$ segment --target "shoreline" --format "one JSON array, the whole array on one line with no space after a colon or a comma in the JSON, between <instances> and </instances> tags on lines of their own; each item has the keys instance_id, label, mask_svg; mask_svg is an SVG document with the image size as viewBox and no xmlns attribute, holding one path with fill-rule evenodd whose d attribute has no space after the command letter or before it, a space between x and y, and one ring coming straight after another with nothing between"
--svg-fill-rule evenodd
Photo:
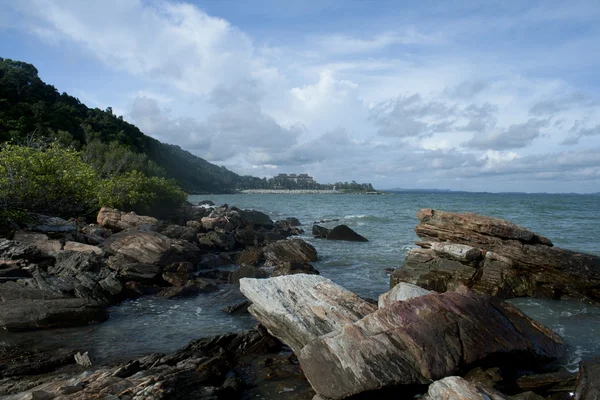
<instances>
[{"instance_id":1,"label":"shoreline","mask_svg":"<svg viewBox=\"0 0 600 400\"><path fill-rule=\"evenodd\" d=\"M370 192L348 191L330 190L308 189L248 189L237 192L243 194L371 194L369 195L378 194L376 195L383 194L383 192Z\"/></svg>"}]
</instances>

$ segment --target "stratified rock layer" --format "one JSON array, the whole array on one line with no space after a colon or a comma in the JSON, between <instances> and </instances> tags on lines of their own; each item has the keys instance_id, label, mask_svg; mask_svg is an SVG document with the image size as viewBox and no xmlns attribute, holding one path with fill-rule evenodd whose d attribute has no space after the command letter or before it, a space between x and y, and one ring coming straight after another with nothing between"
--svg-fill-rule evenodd
<instances>
[{"instance_id":1,"label":"stratified rock layer","mask_svg":"<svg viewBox=\"0 0 600 400\"><path fill-rule=\"evenodd\" d=\"M428 209L423 209L417 215L421 223L414 229L423 242L416 243L422 248L412 250L407 253L404 266L394 271L391 278L392 287L399 282L412 283L427 289L443 292L465 285L477 292L490 294L503 298L521 297L526 296L552 298L568 297L600 301L600 257L554 247L549 239L510 222L470 213L459 214Z\"/></svg>"}]
</instances>

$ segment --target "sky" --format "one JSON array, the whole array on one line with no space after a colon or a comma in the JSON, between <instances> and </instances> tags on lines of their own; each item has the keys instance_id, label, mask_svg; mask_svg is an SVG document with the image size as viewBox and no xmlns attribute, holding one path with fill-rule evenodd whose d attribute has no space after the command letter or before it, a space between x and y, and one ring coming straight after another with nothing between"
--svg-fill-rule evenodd
<instances>
[{"instance_id":1,"label":"sky","mask_svg":"<svg viewBox=\"0 0 600 400\"><path fill-rule=\"evenodd\" d=\"M344 181L370 182L377 188L423 188L499 192L600 192L600 1L491 1L276 0L162 0L0 0L0 56L35 64L42 80L94 107L109 108L154 138L176 145L239 174L270 177L280 173L308 173L321 183Z\"/></svg>"}]
</instances>

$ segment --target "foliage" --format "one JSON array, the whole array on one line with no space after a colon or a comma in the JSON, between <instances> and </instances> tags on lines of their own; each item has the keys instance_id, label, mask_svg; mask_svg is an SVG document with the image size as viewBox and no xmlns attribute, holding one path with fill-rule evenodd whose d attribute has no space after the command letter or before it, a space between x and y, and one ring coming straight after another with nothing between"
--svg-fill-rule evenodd
<instances>
[{"instance_id":1,"label":"foliage","mask_svg":"<svg viewBox=\"0 0 600 400\"><path fill-rule=\"evenodd\" d=\"M106 206L135 212L143 214L148 214L159 215L168 211L179 207L186 201L187 195L180 189L176 185L173 181L157 177L147 177L139 171L133 171L120 175L115 175L102 181L100 185L98 196L99 206Z\"/></svg>"},{"instance_id":2,"label":"foliage","mask_svg":"<svg viewBox=\"0 0 600 400\"><path fill-rule=\"evenodd\" d=\"M97 204L96 195L97 174L91 166L83 162L78 152L72 149L61 148L58 144L53 144L45 148L41 147L36 148L5 144L0 151L0 210L13 212L26 211L67 217L86 214L94 210Z\"/></svg>"}]
</instances>

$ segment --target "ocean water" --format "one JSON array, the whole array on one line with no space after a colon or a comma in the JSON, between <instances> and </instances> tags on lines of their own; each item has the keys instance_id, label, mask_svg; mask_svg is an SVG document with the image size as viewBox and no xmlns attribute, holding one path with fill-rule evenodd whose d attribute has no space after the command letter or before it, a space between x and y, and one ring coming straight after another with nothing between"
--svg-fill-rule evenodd
<instances>
[{"instance_id":1,"label":"ocean water","mask_svg":"<svg viewBox=\"0 0 600 400\"><path fill-rule=\"evenodd\" d=\"M550 238L555 245L573 250L600 255L600 196L451 193L397 193L381 195L340 194L336 195L308 194L300 195L278 194L212 195L190 196L190 201L211 200L218 205L227 204L264 211L274 220L295 216L301 221L306 232L302 237L316 247L320 260L313 264L324 276L360 295L375 299L389 288L389 274L386 269L400 267L407 251L414 246L416 214L422 207L457 212L473 212L509 220ZM256 322L249 316L231 316L219 311L224 306L239 301L243 296L230 286L215 294L205 294L192 299L169 300L146 297L111 308L109 322L83 328L13 335L0 334L0 342L26 341L40 345L62 346L68 343L89 350L101 360L130 358L153 352L166 352L176 350L192 339L246 329ZM600 353L600 311L600 307L576 302L558 302L534 299L517 299L512 301L525 312L561 334L571 346L569 365L573 367L583 357ZM321 225L329 227L344 223L370 240L365 243L341 242L315 239L310 235L313 222L337 219Z\"/></svg>"}]
</instances>

